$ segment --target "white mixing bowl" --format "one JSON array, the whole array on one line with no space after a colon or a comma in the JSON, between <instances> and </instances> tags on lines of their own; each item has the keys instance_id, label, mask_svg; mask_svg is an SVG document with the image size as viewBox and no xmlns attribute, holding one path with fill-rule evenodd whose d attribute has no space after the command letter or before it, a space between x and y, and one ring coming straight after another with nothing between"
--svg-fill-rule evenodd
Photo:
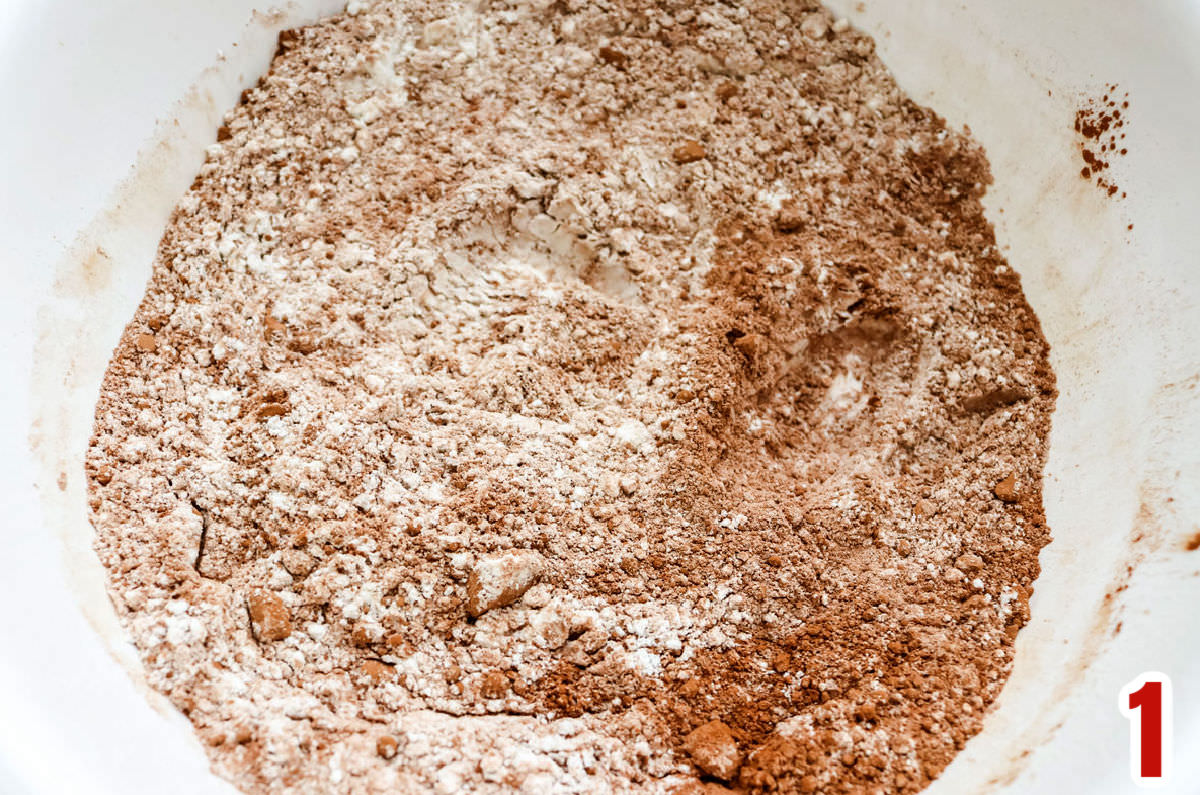
<instances>
[{"instance_id":1,"label":"white mixing bowl","mask_svg":"<svg viewBox=\"0 0 1200 795\"><path fill-rule=\"evenodd\" d=\"M1061 391L1054 422L1045 501L1055 541L1042 553L1031 624L1020 634L1013 675L986 725L928 792L1106 793L1131 791L1128 725L1116 708L1120 686L1146 670L1162 670L1175 681L1175 770L1167 791L1200 793L1200 552L1184 548L1200 527L1200 115L1200 0L870 0L838 3L838 10L876 37L882 56L911 95L971 130L988 150L996 180L987 200L991 218L1048 336ZM222 114L268 65L276 31L337 10L337 0L300 0L277 12L252 13L253 0L139 0L0 2L0 85L6 114L0 126L0 248L8 281L1 300L0 495L6 532L0 557L0 793L229 793L232 789L212 775L186 720L148 690L106 599L86 517L83 459L99 384L112 347L140 298L167 215L194 175ZM1073 119L1079 101L1114 82L1130 95L1127 154L1113 170L1128 199L1113 202L1082 178Z\"/></svg>"}]
</instances>

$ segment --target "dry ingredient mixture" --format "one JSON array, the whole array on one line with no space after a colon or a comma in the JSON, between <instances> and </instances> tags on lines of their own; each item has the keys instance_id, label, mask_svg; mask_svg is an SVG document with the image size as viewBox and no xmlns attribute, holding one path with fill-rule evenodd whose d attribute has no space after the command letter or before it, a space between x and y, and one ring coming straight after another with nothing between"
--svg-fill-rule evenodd
<instances>
[{"instance_id":1,"label":"dry ingredient mixture","mask_svg":"<svg viewBox=\"0 0 1200 795\"><path fill-rule=\"evenodd\" d=\"M867 38L811 2L534 2L357 4L317 26L283 33L272 69L230 114L166 231L147 293L115 354L102 389L89 461L93 520L114 603L144 661L148 679L192 720L218 772L247 792L669 791L916 792L937 775L976 731L1006 678L1047 533L1040 479L1055 391L1044 338L979 204L990 176L981 148L900 92Z\"/></svg>"}]
</instances>

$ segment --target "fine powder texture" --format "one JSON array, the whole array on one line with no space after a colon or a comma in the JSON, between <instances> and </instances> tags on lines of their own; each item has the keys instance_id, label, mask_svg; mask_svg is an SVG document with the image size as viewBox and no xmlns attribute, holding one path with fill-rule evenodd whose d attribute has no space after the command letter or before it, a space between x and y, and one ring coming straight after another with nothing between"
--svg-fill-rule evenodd
<instances>
[{"instance_id":1,"label":"fine powder texture","mask_svg":"<svg viewBox=\"0 0 1200 795\"><path fill-rule=\"evenodd\" d=\"M978 729L1007 676L1045 542L1041 476L1055 392L1047 345L979 203L991 175L980 147L899 91L866 37L810 2L362 4L313 27L283 33L272 69L230 114L164 234L147 294L115 353L103 385L88 462L92 516L113 602L144 662L147 678L192 721L217 771L247 792L671 791L914 792L929 784Z\"/></svg>"}]
</instances>

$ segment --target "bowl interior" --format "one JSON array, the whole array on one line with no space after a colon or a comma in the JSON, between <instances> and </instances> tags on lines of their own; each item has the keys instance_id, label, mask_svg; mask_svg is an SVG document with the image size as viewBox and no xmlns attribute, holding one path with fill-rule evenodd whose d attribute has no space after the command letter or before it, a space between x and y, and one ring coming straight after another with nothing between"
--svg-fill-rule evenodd
<instances>
[{"instance_id":1,"label":"bowl interior","mask_svg":"<svg viewBox=\"0 0 1200 795\"><path fill-rule=\"evenodd\" d=\"M882 57L912 96L972 131L989 152L995 180L986 203L1002 244L1045 328L1061 392L1054 420L1045 500L1054 541L1042 554L1031 623L1019 636L1015 670L986 726L929 791L1104 792L1128 786L1128 729L1116 708L1119 687L1144 670L1162 670L1178 681L1200 680L1200 637L1187 610L1200 599L1200 553L1184 550L1200 512L1200 425L1192 406L1200 388L1200 356L1188 342L1200 335L1200 229L1199 148L1200 104L1190 100L1200 82L1200 3L1179 0L1152 4L1067 0L832 2L835 9L875 36ZM9 8L0 19L0 84L24 114L0 133L7 187L0 210L12 288L5 297L3 365L9 370L3 442L13 455L3 465L10 548L0 589L17 608L0 618L0 632L21 640L0 649L0 790L15 792L230 792L212 775L186 721L147 689L108 603L87 520L82 465L99 383L113 346L141 296L159 236L174 202L189 184L223 112L269 63L276 31L338 10L335 0L300 0L282 11L256 14L250 1L83 4L57 0ZM1115 201L1083 179L1073 117L1082 100L1115 83L1130 96L1127 156L1114 165L1114 178L1129 196ZM1176 782L1200 777L1200 746L1200 692L1176 688Z\"/></svg>"}]
</instances>

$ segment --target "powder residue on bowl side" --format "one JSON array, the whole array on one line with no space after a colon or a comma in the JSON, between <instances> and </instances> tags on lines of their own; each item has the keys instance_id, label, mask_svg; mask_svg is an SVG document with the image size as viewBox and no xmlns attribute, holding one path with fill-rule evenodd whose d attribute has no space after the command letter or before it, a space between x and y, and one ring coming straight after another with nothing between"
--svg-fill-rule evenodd
<instances>
[{"instance_id":1,"label":"powder residue on bowl side","mask_svg":"<svg viewBox=\"0 0 1200 795\"><path fill-rule=\"evenodd\" d=\"M1110 170L1116 159L1128 155L1125 129L1130 107L1128 92L1120 93L1118 84L1109 84L1101 96L1087 98L1076 112L1074 126L1079 139L1078 145L1083 165L1079 173L1083 179L1093 181L1109 198L1125 198L1126 194L1116 183Z\"/></svg>"}]
</instances>

